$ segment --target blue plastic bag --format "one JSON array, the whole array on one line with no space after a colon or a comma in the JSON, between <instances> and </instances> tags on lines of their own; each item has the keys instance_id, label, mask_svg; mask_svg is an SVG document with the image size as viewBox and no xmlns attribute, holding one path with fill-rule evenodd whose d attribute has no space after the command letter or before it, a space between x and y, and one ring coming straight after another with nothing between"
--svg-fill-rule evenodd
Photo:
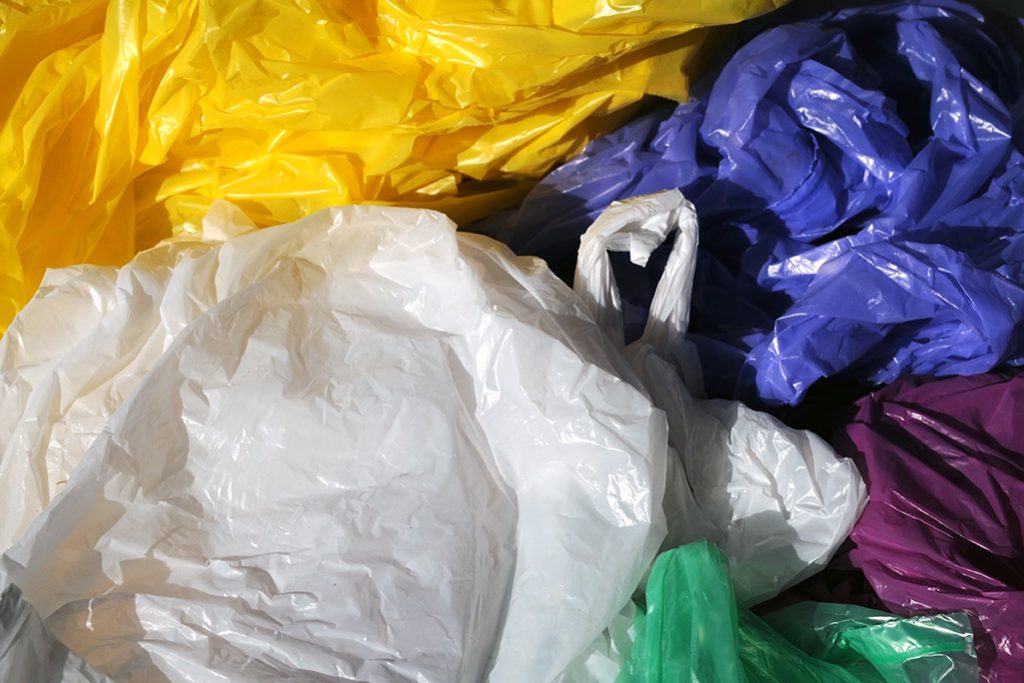
<instances>
[{"instance_id":1,"label":"blue plastic bag","mask_svg":"<svg viewBox=\"0 0 1024 683\"><path fill-rule=\"evenodd\" d=\"M953 0L932 0L851 9L768 29L740 48L718 73L693 92L698 99L675 107L665 105L591 145L584 154L549 174L517 210L470 227L508 242L516 251L543 256L567 274L582 231L613 200L678 186L694 203L702 222L701 243L689 336L699 349L708 393L765 405L797 404L814 383L829 376L858 384L882 384L907 375L978 374L1001 364L1024 362L1024 153L1024 63L1020 51L1024 31L1017 20L998 21ZM618 279L626 301L627 331L641 327L651 289L646 275L623 267Z\"/></svg>"}]
</instances>

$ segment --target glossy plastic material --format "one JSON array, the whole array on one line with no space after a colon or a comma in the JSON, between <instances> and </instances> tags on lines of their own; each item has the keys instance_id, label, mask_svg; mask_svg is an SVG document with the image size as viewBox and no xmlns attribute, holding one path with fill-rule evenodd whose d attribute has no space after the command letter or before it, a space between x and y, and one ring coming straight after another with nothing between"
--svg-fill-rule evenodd
<instances>
[{"instance_id":1,"label":"glossy plastic material","mask_svg":"<svg viewBox=\"0 0 1024 683\"><path fill-rule=\"evenodd\" d=\"M122 269L85 267L54 273L2 342L4 419L22 410L14 435L4 434L3 517L26 518L5 495L14 487L37 503L59 485L61 493L0 562L0 585L16 584L50 632L90 666L115 680L207 680L554 681L626 603L664 538L662 501L668 426L578 298L537 259L516 258L502 245L475 235L457 235L454 223L434 211L358 206L324 211L292 224L251 233L230 207L218 206L204 237L167 241Z\"/></svg>"},{"instance_id":2,"label":"glossy plastic material","mask_svg":"<svg viewBox=\"0 0 1024 683\"><path fill-rule=\"evenodd\" d=\"M966 683L978 680L968 617L962 613L905 619L868 609L823 603L802 603L770 615L763 621L735 602L726 561L712 545L701 541L660 555L647 583L646 612L637 617L635 643L617 681L621 683L674 683L678 681L725 681L743 683L791 681L805 683L925 683L929 682Z\"/></svg>"},{"instance_id":3,"label":"glossy plastic material","mask_svg":"<svg viewBox=\"0 0 1024 683\"><path fill-rule=\"evenodd\" d=\"M698 4L651 0L621 4L590 0L445 1L427 0L265 0L255 3L226 0L37 0L0 4L0 275L0 331L33 293L46 268L83 263L120 263L179 228L197 225L215 197L236 201L262 226L296 220L318 209L358 202L392 202L443 209L461 221L483 216L522 197L526 178L539 176L598 134L622 124L646 92L682 99L700 47L709 37L703 26L735 22L782 4L784 0L735 0Z\"/></svg>"},{"instance_id":4,"label":"glossy plastic material","mask_svg":"<svg viewBox=\"0 0 1024 683\"><path fill-rule=\"evenodd\" d=\"M478 224L474 229L500 238L519 252L541 255L555 264L570 262L579 236L611 200L678 186L694 202L702 225L702 250L697 269L690 337L700 352L709 393L759 404L797 404L815 382L828 376L855 383L886 383L908 374L939 375L974 374L1024 358L1024 60L1024 31L1017 20L987 20L976 10L952 0L928 0L847 10L764 31L739 50L716 76L697 89L697 101L659 110L590 145L587 151L543 180L518 211ZM652 286L634 274L622 283L628 312L641 323Z\"/></svg>"},{"instance_id":5,"label":"glossy plastic material","mask_svg":"<svg viewBox=\"0 0 1024 683\"><path fill-rule=\"evenodd\" d=\"M85 266L53 272L0 343L3 385L0 395L0 501L6 541L29 532L5 557L3 568L56 636L104 674L135 666L185 681L188 668L212 657L224 671L235 671L241 653L270 678L334 670L375 681L402 660L398 676L473 680L495 655L492 680L548 680L577 661L625 602L664 535L663 502L671 518L670 544L711 535L733 556L745 601L765 598L821 567L847 534L863 502L864 488L854 467L818 439L734 403L694 401L673 363L690 361L662 344L685 325L697 227L691 206L675 191L611 207L587 244L592 273L580 275L581 302L536 259L513 260L503 247L478 236L452 234L453 225L434 212L353 206L257 233L236 208L219 202L204 223L204 237L182 236L141 254L123 269ZM622 349L621 325L610 324L614 280L606 278L608 251L632 240L638 261L669 233L682 230L645 342Z\"/></svg>"},{"instance_id":6,"label":"glossy plastic material","mask_svg":"<svg viewBox=\"0 0 1024 683\"><path fill-rule=\"evenodd\" d=\"M651 305L649 318L642 337L623 351L654 401L667 414L671 446L664 506L668 524L667 548L705 538L714 541L730 559L737 593L745 605L759 602L820 570L847 536L863 506L866 490L852 461L837 457L829 445L813 433L790 429L776 419L731 400L700 400L700 365L690 347L682 342L688 325L690 296L696 259L698 224L692 205L675 190L612 204L583 236L574 288L616 344L623 345L622 310L609 252L627 252L633 263L641 266L668 236L676 238Z\"/></svg>"},{"instance_id":7,"label":"glossy plastic material","mask_svg":"<svg viewBox=\"0 0 1024 683\"><path fill-rule=\"evenodd\" d=\"M1024 425L1024 376L987 375L929 382L907 381L886 387L861 401L856 416L835 440L838 450L856 459L869 483L870 501L852 536L855 546L849 559L862 569L883 603L898 613L913 614L965 609L975 621L978 658L987 680L1005 682L1024 680Z\"/></svg>"}]
</instances>

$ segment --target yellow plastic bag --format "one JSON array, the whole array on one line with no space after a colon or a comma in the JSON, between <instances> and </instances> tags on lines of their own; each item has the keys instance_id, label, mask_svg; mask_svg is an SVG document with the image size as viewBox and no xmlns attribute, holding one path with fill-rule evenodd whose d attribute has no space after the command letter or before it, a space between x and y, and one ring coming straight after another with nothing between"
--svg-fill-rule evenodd
<instances>
[{"instance_id":1,"label":"yellow plastic bag","mask_svg":"<svg viewBox=\"0 0 1024 683\"><path fill-rule=\"evenodd\" d=\"M36 288L45 268L84 262L119 264L174 231L190 230L218 196L235 201L262 225L289 222L325 206L361 202L399 203L441 209L463 223L515 201L525 188L522 180L542 174L596 135L620 124L645 93L682 98L687 86L686 70L709 34L700 27L732 23L783 4L786 0L723 0L712 3L665 0L337 0L0 0L0 278L0 331Z\"/></svg>"}]
</instances>

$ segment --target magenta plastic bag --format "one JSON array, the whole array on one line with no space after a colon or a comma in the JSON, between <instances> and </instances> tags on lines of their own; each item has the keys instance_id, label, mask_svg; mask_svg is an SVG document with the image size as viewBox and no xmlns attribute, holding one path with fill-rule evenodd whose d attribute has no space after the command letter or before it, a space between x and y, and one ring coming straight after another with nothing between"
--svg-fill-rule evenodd
<instances>
[{"instance_id":1,"label":"magenta plastic bag","mask_svg":"<svg viewBox=\"0 0 1024 683\"><path fill-rule=\"evenodd\" d=\"M1024 681L1024 413L1024 376L985 375L926 382L907 380L884 388L859 401L856 417L836 436L836 451L855 460L868 483L870 500L851 537L854 545L848 559L862 570L884 604L895 613L906 615L962 610L969 613L976 628L975 643L980 666L990 681Z\"/></svg>"},{"instance_id":2,"label":"magenta plastic bag","mask_svg":"<svg viewBox=\"0 0 1024 683\"><path fill-rule=\"evenodd\" d=\"M677 107L663 106L593 145L543 180L518 211L500 215L470 228L501 238L519 252L540 255L567 274L582 231L611 200L678 186L695 203L702 227L690 336L699 348L709 394L771 405L797 404L815 382L828 377L860 384L885 384L908 374L939 375L975 374L1024 359L1024 286L1024 60L1015 45L1024 44L1020 21L987 19L980 11L951 0L930 0L851 9L766 30L738 50L716 76L694 91L697 100ZM617 277L627 303L628 329L640 328L651 289L644 276L623 265Z\"/></svg>"}]
</instances>

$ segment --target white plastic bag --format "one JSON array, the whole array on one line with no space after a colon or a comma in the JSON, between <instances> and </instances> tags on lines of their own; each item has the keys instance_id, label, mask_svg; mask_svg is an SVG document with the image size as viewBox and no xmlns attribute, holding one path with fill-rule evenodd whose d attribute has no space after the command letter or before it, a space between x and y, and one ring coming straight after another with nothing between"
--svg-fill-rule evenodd
<instances>
[{"instance_id":1,"label":"white plastic bag","mask_svg":"<svg viewBox=\"0 0 1024 683\"><path fill-rule=\"evenodd\" d=\"M86 661L123 680L208 680L208 670L236 679L474 680L491 666L492 680L550 680L585 658L589 643L623 603L662 537L660 507L666 461L672 485L665 496L672 532L666 547L708 535L732 556L739 594L752 603L814 572L845 536L864 498L856 471L815 437L731 402L694 400L686 385L699 389L700 369L684 340L697 229L690 205L672 192L615 205L591 228L581 250L578 290L612 338L621 342L621 315L606 250L629 247L640 264L671 230L681 229L643 340L625 349L643 384L605 340L583 305L534 260L516 259L486 239L460 235L437 213L353 206L250 235L247 221L229 205L218 205L204 224L205 240L169 240L119 270L89 267L54 272L0 344L0 526L5 547L57 493L99 435L67 491L4 560L0 580L20 584L51 630ZM570 680L613 677L618 655L572 670ZM674 451L669 458L664 417L618 377L649 390L670 414ZM369 429L390 459L376 463L358 436ZM418 409L387 414L398 401Z\"/></svg>"},{"instance_id":2,"label":"white plastic bag","mask_svg":"<svg viewBox=\"0 0 1024 683\"><path fill-rule=\"evenodd\" d=\"M64 486L85 453L112 415L186 326L203 311L266 275L275 265L274 252L285 253L299 237L288 231L271 231L261 239L261 249L250 248L251 241L224 241L227 237L255 230L248 218L231 203L217 202L204 222L204 239L186 236L168 240L137 256L123 268L80 266L48 271L38 292L0 340L0 551L10 547Z\"/></svg>"},{"instance_id":3,"label":"white plastic bag","mask_svg":"<svg viewBox=\"0 0 1024 683\"><path fill-rule=\"evenodd\" d=\"M692 394L702 395L700 366L694 348L685 341L699 228L692 205L675 190L613 203L582 236L574 288L615 342L623 344L621 303L607 252L628 250L632 263L642 266L671 232L676 231L675 242L653 299L643 337L623 350L657 406L667 412L670 428L670 454L664 505L668 526L666 549L705 537L716 543L730 559L737 596L748 605L763 601L820 570L850 532L866 501L865 487L852 461L837 456L828 444L812 433L788 428L777 419L733 401L695 399Z\"/></svg>"},{"instance_id":4,"label":"white plastic bag","mask_svg":"<svg viewBox=\"0 0 1024 683\"><path fill-rule=\"evenodd\" d=\"M454 224L435 212L373 207L324 211L296 223L218 241L173 241L141 255L122 270L87 268L53 275L1 344L6 383L22 392L13 436L4 445L4 466L30 473L39 486L25 497L43 505L56 490L53 478L71 475L62 492L2 559L0 581L17 585L50 631L91 667L119 681L295 680L440 681L547 681L556 679L624 605L663 538L662 499L667 442L666 418L627 380L631 372L578 299L537 260L520 259L487 238L456 234ZM56 338L39 340L40 320Z\"/></svg>"}]
</instances>

